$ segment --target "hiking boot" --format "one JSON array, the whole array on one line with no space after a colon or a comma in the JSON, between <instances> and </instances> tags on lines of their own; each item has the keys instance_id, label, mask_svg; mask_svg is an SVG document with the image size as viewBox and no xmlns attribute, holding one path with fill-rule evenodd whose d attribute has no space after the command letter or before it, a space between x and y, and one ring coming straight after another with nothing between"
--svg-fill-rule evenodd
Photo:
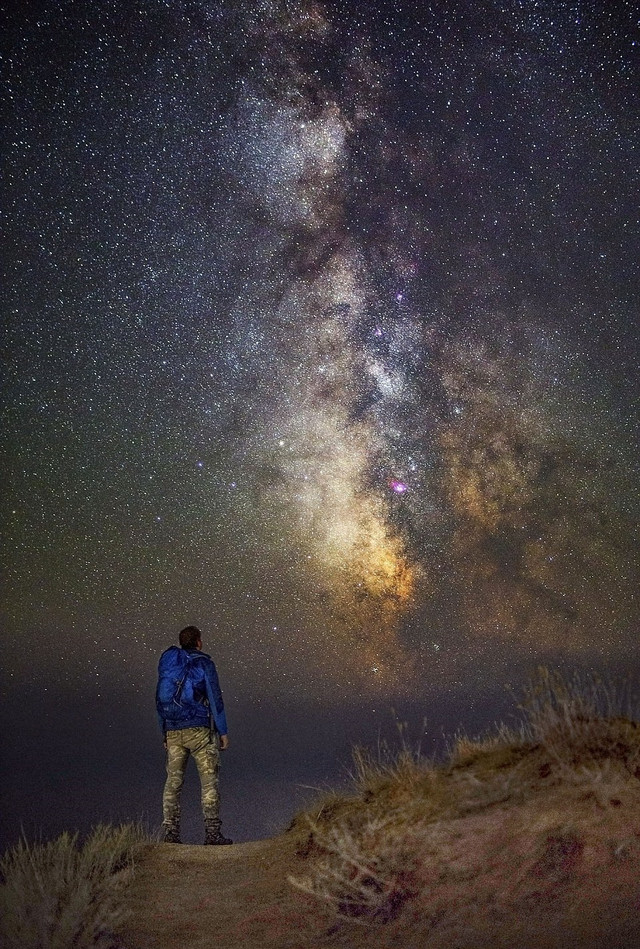
<instances>
[{"instance_id":1,"label":"hiking boot","mask_svg":"<svg viewBox=\"0 0 640 949\"><path fill-rule=\"evenodd\" d=\"M165 822L163 825L163 843L181 844L180 833L180 828L178 823L174 822Z\"/></svg>"},{"instance_id":2,"label":"hiking boot","mask_svg":"<svg viewBox=\"0 0 640 949\"><path fill-rule=\"evenodd\" d=\"M224 836L221 831L221 822L218 820L205 820L205 834L204 845L231 845L233 840Z\"/></svg>"},{"instance_id":3,"label":"hiking boot","mask_svg":"<svg viewBox=\"0 0 640 949\"><path fill-rule=\"evenodd\" d=\"M225 837L220 831L216 834L211 834L206 832L205 836L204 845L231 845L233 842L231 838Z\"/></svg>"}]
</instances>

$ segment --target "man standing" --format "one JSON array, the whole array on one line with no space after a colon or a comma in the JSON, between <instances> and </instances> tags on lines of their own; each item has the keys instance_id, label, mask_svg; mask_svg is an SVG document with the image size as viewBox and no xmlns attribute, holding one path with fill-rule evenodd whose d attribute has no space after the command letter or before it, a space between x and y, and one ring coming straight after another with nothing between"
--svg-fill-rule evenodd
<instances>
[{"instance_id":1,"label":"man standing","mask_svg":"<svg viewBox=\"0 0 640 949\"><path fill-rule=\"evenodd\" d=\"M224 845L233 843L221 833L220 806L218 787L219 751L227 749L229 744L226 717L216 669L211 657L202 652L202 638L199 628L189 625L179 633L180 647L172 646L163 653L159 661L156 705L167 754L167 776L163 796L163 842L180 843L180 797L186 768L190 753L195 760L201 783L201 798L205 829L205 844Z\"/></svg>"}]
</instances>

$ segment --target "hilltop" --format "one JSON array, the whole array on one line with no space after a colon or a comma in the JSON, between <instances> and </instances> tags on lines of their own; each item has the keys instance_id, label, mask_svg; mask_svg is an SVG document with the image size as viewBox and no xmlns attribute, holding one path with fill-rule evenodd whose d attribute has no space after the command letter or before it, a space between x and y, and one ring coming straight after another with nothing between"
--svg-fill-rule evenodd
<instances>
[{"instance_id":1,"label":"hilltop","mask_svg":"<svg viewBox=\"0 0 640 949\"><path fill-rule=\"evenodd\" d=\"M348 875L362 894L362 903L383 908L377 921L373 912L341 919L330 905L298 891L286 878L313 873L315 843L297 833L227 848L155 845L147 853L131 888L129 903L134 915L123 931L125 949L272 949L403 947L423 946L438 949L515 949L627 949L640 944L640 782L602 781L590 793L585 786L566 787L548 775L547 786L533 787L527 800L489 801L466 815L406 827L396 838L397 851L390 855L392 836L388 837L382 863L396 863L387 892L367 880L356 852Z\"/></svg>"},{"instance_id":2,"label":"hilltop","mask_svg":"<svg viewBox=\"0 0 640 949\"><path fill-rule=\"evenodd\" d=\"M517 733L502 728L494 735L474 741L458 737L444 763L427 762L405 748L397 755L355 754L354 793L350 796L329 795L295 819L286 833L271 839L222 848L154 844L145 851L127 896L132 915L121 931L125 949L322 949L423 946L438 949L627 949L640 943L640 726L629 717L611 713L611 697L596 684L590 692L576 682L568 687L546 674L529 693L528 724Z\"/></svg>"}]
</instances>

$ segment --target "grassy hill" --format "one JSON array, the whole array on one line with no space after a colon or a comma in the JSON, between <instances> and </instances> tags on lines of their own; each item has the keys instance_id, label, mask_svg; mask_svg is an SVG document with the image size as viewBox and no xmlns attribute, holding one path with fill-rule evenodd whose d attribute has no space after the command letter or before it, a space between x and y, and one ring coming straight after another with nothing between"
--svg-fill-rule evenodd
<instances>
[{"instance_id":1,"label":"grassy hill","mask_svg":"<svg viewBox=\"0 0 640 949\"><path fill-rule=\"evenodd\" d=\"M444 761L430 762L405 747L395 754L380 748L375 755L358 749L354 756L353 794L328 795L296 817L282 836L226 848L148 844L137 852L135 873L116 865L120 890L113 912L129 911L128 919L103 928L100 944L137 949L302 949L308 947L479 949L629 949L640 944L640 727L623 701L598 680L565 682L542 671L525 696L523 725L517 732L503 727L477 741L458 736ZM28 948L97 945L97 942L6 944ZM5 857L5 882L12 873Z\"/></svg>"}]
</instances>

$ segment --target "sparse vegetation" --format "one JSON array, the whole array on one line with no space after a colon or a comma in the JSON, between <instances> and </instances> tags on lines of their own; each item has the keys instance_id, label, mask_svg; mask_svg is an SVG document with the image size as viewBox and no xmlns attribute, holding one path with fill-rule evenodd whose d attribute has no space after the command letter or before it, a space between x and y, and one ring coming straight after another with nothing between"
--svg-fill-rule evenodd
<instances>
[{"instance_id":1,"label":"sparse vegetation","mask_svg":"<svg viewBox=\"0 0 640 949\"><path fill-rule=\"evenodd\" d=\"M418 844L416 833L409 827L400 828L390 819L370 817L354 832L345 824L330 827L326 830L314 829L325 856L317 865L312 877L292 881L296 887L332 905L338 915L356 922L386 922L396 917L404 903L415 894Z\"/></svg>"},{"instance_id":2,"label":"sparse vegetation","mask_svg":"<svg viewBox=\"0 0 640 949\"><path fill-rule=\"evenodd\" d=\"M116 827L98 825L82 844L77 834L64 833L53 841L32 845L22 840L0 859L0 932L4 949L87 949L113 949L120 945L114 933L124 919L122 891L131 874L135 855L149 840L139 825L126 824Z\"/></svg>"},{"instance_id":3,"label":"sparse vegetation","mask_svg":"<svg viewBox=\"0 0 640 949\"><path fill-rule=\"evenodd\" d=\"M629 689L621 690L597 676L586 677L575 674L570 680L565 680L558 674L542 668L525 693L521 708L526 714L530 739L543 747L555 764L566 774L571 771L589 769L606 761L619 761L636 777L640 777L640 724L635 720L636 714Z\"/></svg>"},{"instance_id":4,"label":"sparse vegetation","mask_svg":"<svg viewBox=\"0 0 640 949\"><path fill-rule=\"evenodd\" d=\"M592 800L597 807L619 807L630 785L636 791L640 774L640 725L635 721L629 693L621 693L597 677L574 677L568 681L542 668L525 691L520 708L524 719L517 729L498 726L494 733L475 738L457 735L442 762L429 761L403 744L395 757L384 744L377 755L358 748L354 753L353 797L332 796L295 820L293 830L305 835L299 849L313 861L309 875L289 880L294 886L332 907L339 918L352 922L389 923L417 896L423 902L435 879L473 872L455 854L455 822L491 808L528 804L552 787L571 809L574 805L562 797L571 788L575 802ZM560 809L539 816L535 832L526 822L514 832L530 839L527 873L535 880L544 875L565 881L582 859L585 844L581 830L565 827L565 813ZM617 859L631 851L627 841L607 845ZM534 891L535 900L545 893L543 888Z\"/></svg>"}]
</instances>

